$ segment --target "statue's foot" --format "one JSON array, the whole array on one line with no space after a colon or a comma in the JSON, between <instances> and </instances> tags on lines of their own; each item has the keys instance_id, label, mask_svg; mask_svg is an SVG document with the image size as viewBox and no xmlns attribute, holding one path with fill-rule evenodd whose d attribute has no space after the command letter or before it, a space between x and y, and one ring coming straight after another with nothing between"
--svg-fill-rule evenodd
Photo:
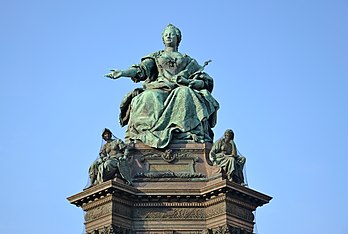
<instances>
[{"instance_id":1,"label":"statue's foot","mask_svg":"<svg viewBox=\"0 0 348 234\"><path fill-rule=\"evenodd\" d=\"M202 139L203 138L195 134L191 133L191 137L194 142L200 143L204 143L204 140Z\"/></svg>"}]
</instances>

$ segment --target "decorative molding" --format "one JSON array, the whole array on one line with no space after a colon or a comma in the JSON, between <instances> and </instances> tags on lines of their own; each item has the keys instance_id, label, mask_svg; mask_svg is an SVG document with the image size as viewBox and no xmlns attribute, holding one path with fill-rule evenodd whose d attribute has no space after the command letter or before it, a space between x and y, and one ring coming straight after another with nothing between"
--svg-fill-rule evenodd
<instances>
[{"instance_id":1,"label":"decorative molding","mask_svg":"<svg viewBox=\"0 0 348 234\"><path fill-rule=\"evenodd\" d=\"M206 233L213 234L252 234L252 232L249 232L245 230L243 230L237 227L235 227L228 225L224 225L222 226L221 226L209 229Z\"/></svg>"},{"instance_id":2,"label":"decorative molding","mask_svg":"<svg viewBox=\"0 0 348 234\"><path fill-rule=\"evenodd\" d=\"M102 206L105 204L109 203L110 201L130 206L134 205L132 204L134 203L130 200L126 200L119 197L115 196L110 193L107 196L103 196L99 198L96 198L92 201L90 201L82 206L85 212L86 211L90 210L96 207Z\"/></svg>"},{"instance_id":3,"label":"decorative molding","mask_svg":"<svg viewBox=\"0 0 348 234\"><path fill-rule=\"evenodd\" d=\"M204 204L203 204L199 202L143 202L139 203L134 203L134 207L188 207L186 208L193 207L200 207L204 208L205 207Z\"/></svg>"},{"instance_id":4,"label":"decorative molding","mask_svg":"<svg viewBox=\"0 0 348 234\"><path fill-rule=\"evenodd\" d=\"M136 178L204 178L206 177L204 174L200 173L179 172L178 172L167 171L163 172L151 172L139 173L134 176Z\"/></svg>"},{"instance_id":5,"label":"decorative molding","mask_svg":"<svg viewBox=\"0 0 348 234\"><path fill-rule=\"evenodd\" d=\"M133 214L135 218L146 219L151 219L170 220L201 220L206 218L205 213L203 208L168 208L162 207L160 208L150 208L136 209Z\"/></svg>"},{"instance_id":6,"label":"decorative molding","mask_svg":"<svg viewBox=\"0 0 348 234\"><path fill-rule=\"evenodd\" d=\"M221 226L214 228L211 229L211 233L214 234L229 234L231 233L229 228L228 225L223 225L225 226Z\"/></svg>"},{"instance_id":7,"label":"decorative molding","mask_svg":"<svg viewBox=\"0 0 348 234\"><path fill-rule=\"evenodd\" d=\"M174 231L171 233L176 234L204 234L207 232L203 232L206 230L201 230L197 231Z\"/></svg>"},{"instance_id":8,"label":"decorative molding","mask_svg":"<svg viewBox=\"0 0 348 234\"><path fill-rule=\"evenodd\" d=\"M206 217L208 218L212 218L216 216L220 215L224 213L226 213L226 205L225 203L222 203L206 208Z\"/></svg>"},{"instance_id":9,"label":"decorative molding","mask_svg":"<svg viewBox=\"0 0 348 234\"><path fill-rule=\"evenodd\" d=\"M106 204L96 207L95 208L88 211L86 213L84 217L85 221L87 222L92 220L97 219L103 216L108 215L112 213L112 203L107 203L109 204Z\"/></svg>"},{"instance_id":10,"label":"decorative molding","mask_svg":"<svg viewBox=\"0 0 348 234\"><path fill-rule=\"evenodd\" d=\"M229 226L230 233L233 234L254 234L251 232L247 231L240 228Z\"/></svg>"},{"instance_id":11,"label":"decorative molding","mask_svg":"<svg viewBox=\"0 0 348 234\"><path fill-rule=\"evenodd\" d=\"M227 213L231 214L247 221L252 222L254 219L254 214L253 216L252 211L246 209L234 204L228 204L227 207Z\"/></svg>"},{"instance_id":12,"label":"decorative molding","mask_svg":"<svg viewBox=\"0 0 348 234\"><path fill-rule=\"evenodd\" d=\"M180 160L181 159L191 159L196 162L197 160L198 162L198 157L188 153L183 153L180 151L175 150L175 151L171 149L168 149L164 152L158 153L155 151L153 151L142 156L140 159L141 162L144 162L149 159L161 159L169 163L171 163L176 159Z\"/></svg>"},{"instance_id":13,"label":"decorative molding","mask_svg":"<svg viewBox=\"0 0 348 234\"><path fill-rule=\"evenodd\" d=\"M87 203L82 205L83 210L86 211L87 211L96 207L103 206L104 204L108 204L113 198L113 197L111 194L111 193L104 196L99 197L95 197L95 199L90 201Z\"/></svg>"},{"instance_id":14,"label":"decorative molding","mask_svg":"<svg viewBox=\"0 0 348 234\"><path fill-rule=\"evenodd\" d=\"M129 206L133 206L133 204L134 204L132 200L127 200L120 198L116 196L113 196L112 201L115 203L121 204Z\"/></svg>"},{"instance_id":15,"label":"decorative molding","mask_svg":"<svg viewBox=\"0 0 348 234\"><path fill-rule=\"evenodd\" d=\"M208 200L204 202L204 206L208 207L211 206L212 206L219 203L224 202L226 198L225 194L221 194L221 195L209 197L209 200Z\"/></svg>"},{"instance_id":16,"label":"decorative molding","mask_svg":"<svg viewBox=\"0 0 348 234\"><path fill-rule=\"evenodd\" d=\"M134 166L131 170L132 177L137 177L133 181L133 186L126 185L119 178L88 188L77 194L68 198L70 202L86 211L85 220L86 234L224 234L252 234L254 216L252 212L258 207L268 203L271 197L229 181L223 180L220 175L216 176L214 168L207 165L207 156L209 152L208 144L179 144L167 146L170 150L165 151L156 149L137 143L135 150L131 152ZM228 226L232 224L237 227Z\"/></svg>"},{"instance_id":17,"label":"decorative molding","mask_svg":"<svg viewBox=\"0 0 348 234\"><path fill-rule=\"evenodd\" d=\"M127 218L131 218L132 216L132 207L127 206L119 203L120 204L114 204L112 208L112 211L113 215L123 216L123 217Z\"/></svg>"},{"instance_id":18,"label":"decorative molding","mask_svg":"<svg viewBox=\"0 0 348 234\"><path fill-rule=\"evenodd\" d=\"M234 198L226 197L226 201L232 203L237 204L251 210L255 210L256 208L256 206L252 205L249 203L243 202L239 200Z\"/></svg>"},{"instance_id":19,"label":"decorative molding","mask_svg":"<svg viewBox=\"0 0 348 234\"><path fill-rule=\"evenodd\" d=\"M91 231L85 233L87 234L132 234L132 231L129 229L114 225L109 225L111 226L104 226L104 227Z\"/></svg>"}]
</instances>

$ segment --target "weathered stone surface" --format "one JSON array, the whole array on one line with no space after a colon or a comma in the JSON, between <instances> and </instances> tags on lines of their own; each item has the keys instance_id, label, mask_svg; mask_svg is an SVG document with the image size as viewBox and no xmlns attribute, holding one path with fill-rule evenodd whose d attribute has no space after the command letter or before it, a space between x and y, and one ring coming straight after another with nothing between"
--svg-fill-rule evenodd
<instances>
[{"instance_id":1,"label":"weathered stone surface","mask_svg":"<svg viewBox=\"0 0 348 234\"><path fill-rule=\"evenodd\" d=\"M163 150L152 148L141 143L137 143L132 153L132 175L136 178L209 178L213 176L218 176L220 172L220 168L217 166L210 166L209 158L207 157L211 147L211 143L172 144L168 148Z\"/></svg>"},{"instance_id":2,"label":"weathered stone surface","mask_svg":"<svg viewBox=\"0 0 348 234\"><path fill-rule=\"evenodd\" d=\"M170 145L171 155L163 155L169 152L154 149L142 144L136 144L135 149L130 157L132 162L133 186L127 185L125 181L119 178L96 185L68 198L71 203L85 210L85 221L86 233L173 233L177 234L200 233L230 233L247 234L252 233L254 224L254 217L252 213L256 208L269 202L271 197L227 180L222 177L218 167L210 166L207 157L211 144L176 144ZM158 173L157 168L162 173L168 173L169 177L135 177L143 173ZM191 174L201 174L201 177L179 177L177 172ZM171 167L180 169L172 171L165 171Z\"/></svg>"}]
</instances>

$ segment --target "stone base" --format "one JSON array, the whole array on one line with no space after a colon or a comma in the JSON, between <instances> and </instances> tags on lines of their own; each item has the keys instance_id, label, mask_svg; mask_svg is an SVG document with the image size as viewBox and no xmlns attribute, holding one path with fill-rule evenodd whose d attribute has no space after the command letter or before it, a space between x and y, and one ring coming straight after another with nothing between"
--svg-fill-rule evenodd
<instances>
[{"instance_id":1,"label":"stone base","mask_svg":"<svg viewBox=\"0 0 348 234\"><path fill-rule=\"evenodd\" d=\"M229 181L223 178L219 168L208 165L207 156L211 146L207 144L171 145L167 150L161 151L138 143L130 161L133 182L133 186L126 185L124 181L117 178L92 187L68 198L71 203L81 208L86 212L85 217L86 234L113 233L158 234L174 233L178 234L209 233L252 233L254 224L253 210L269 202L271 197Z\"/></svg>"}]
</instances>

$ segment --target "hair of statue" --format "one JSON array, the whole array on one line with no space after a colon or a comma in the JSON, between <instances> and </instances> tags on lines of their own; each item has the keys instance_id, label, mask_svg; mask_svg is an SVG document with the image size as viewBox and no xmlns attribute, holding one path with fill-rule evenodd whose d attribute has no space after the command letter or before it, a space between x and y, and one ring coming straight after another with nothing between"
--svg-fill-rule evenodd
<instances>
[{"instance_id":1,"label":"hair of statue","mask_svg":"<svg viewBox=\"0 0 348 234\"><path fill-rule=\"evenodd\" d=\"M225 136L225 134L229 134L233 136L231 137L234 137L234 133L233 130L229 129L227 129L224 134Z\"/></svg>"},{"instance_id":2,"label":"hair of statue","mask_svg":"<svg viewBox=\"0 0 348 234\"><path fill-rule=\"evenodd\" d=\"M182 37L182 35L180 29L173 25L174 24L170 24L163 30L162 35L162 40L164 44L164 34L167 29L169 29L169 28L174 30L176 35L177 35L177 45L178 47L181 41Z\"/></svg>"},{"instance_id":3,"label":"hair of statue","mask_svg":"<svg viewBox=\"0 0 348 234\"><path fill-rule=\"evenodd\" d=\"M105 128L102 133L102 138L103 136L106 132L112 136L113 135L110 129L106 128Z\"/></svg>"}]
</instances>

